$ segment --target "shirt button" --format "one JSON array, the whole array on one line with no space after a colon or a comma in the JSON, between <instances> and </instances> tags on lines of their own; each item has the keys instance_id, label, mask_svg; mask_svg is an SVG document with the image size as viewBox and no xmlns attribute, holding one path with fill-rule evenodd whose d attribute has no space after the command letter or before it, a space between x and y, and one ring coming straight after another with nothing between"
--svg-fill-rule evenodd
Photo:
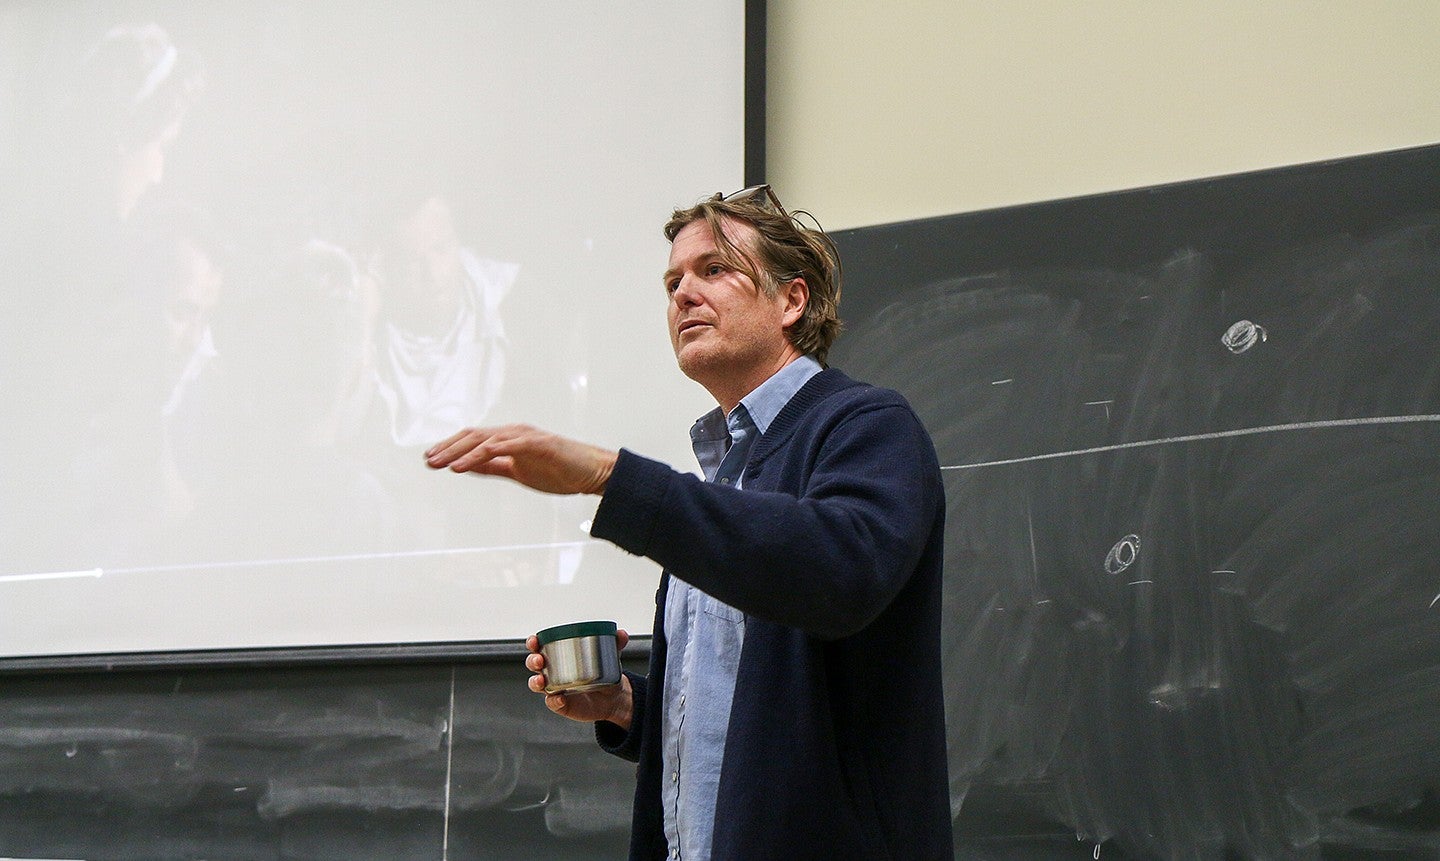
<instances>
[{"instance_id":1,"label":"shirt button","mask_svg":"<svg viewBox=\"0 0 1440 861\"><path fill-rule=\"evenodd\" d=\"M672 783L678 782L678 771L672 773Z\"/></svg>"}]
</instances>

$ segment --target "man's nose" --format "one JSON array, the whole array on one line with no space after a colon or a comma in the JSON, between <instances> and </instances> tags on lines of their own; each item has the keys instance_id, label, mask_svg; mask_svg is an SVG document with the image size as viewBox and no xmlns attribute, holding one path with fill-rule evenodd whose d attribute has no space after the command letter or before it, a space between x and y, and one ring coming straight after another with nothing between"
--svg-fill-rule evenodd
<instances>
[{"instance_id":1,"label":"man's nose","mask_svg":"<svg viewBox=\"0 0 1440 861\"><path fill-rule=\"evenodd\" d=\"M690 307L699 303L700 297L697 287L696 279L689 275L681 277L672 295L672 299L678 307Z\"/></svg>"}]
</instances>

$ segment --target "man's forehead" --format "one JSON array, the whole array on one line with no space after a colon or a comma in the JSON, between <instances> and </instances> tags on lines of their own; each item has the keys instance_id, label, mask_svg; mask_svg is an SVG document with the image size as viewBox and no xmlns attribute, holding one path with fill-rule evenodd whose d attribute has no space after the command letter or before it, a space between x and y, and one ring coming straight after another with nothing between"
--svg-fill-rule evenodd
<instances>
[{"instance_id":1,"label":"man's forehead","mask_svg":"<svg viewBox=\"0 0 1440 861\"><path fill-rule=\"evenodd\" d=\"M677 233L671 247L670 258L672 264L677 258L676 252L683 244L689 252L689 246L695 245L697 250L690 252L694 256L702 256L709 253L717 253L718 244L708 221L700 217L688 224ZM746 222L726 216L721 216L721 225L725 238L740 251L747 252L751 249L756 233L754 227Z\"/></svg>"}]
</instances>

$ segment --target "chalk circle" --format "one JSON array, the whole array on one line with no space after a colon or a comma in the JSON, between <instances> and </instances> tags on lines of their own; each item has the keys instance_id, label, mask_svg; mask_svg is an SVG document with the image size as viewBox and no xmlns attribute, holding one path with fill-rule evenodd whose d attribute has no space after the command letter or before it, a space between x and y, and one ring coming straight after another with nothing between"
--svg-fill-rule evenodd
<instances>
[{"instance_id":1,"label":"chalk circle","mask_svg":"<svg viewBox=\"0 0 1440 861\"><path fill-rule=\"evenodd\" d=\"M1266 329L1248 320L1240 320L1230 326L1221 339L1222 344L1234 354L1241 354L1259 342L1265 342L1267 335Z\"/></svg>"},{"instance_id":2,"label":"chalk circle","mask_svg":"<svg viewBox=\"0 0 1440 861\"><path fill-rule=\"evenodd\" d=\"M1118 541L1110 550L1105 560L1105 570L1112 575L1119 574L1128 568L1137 560L1140 547L1140 538L1136 535L1130 534Z\"/></svg>"}]
</instances>

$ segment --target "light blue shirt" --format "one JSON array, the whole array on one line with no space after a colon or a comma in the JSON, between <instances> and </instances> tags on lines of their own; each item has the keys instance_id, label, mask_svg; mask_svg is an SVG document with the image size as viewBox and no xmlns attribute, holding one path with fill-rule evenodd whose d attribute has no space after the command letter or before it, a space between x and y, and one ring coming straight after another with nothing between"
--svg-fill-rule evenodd
<instances>
[{"instance_id":1,"label":"light blue shirt","mask_svg":"<svg viewBox=\"0 0 1440 861\"><path fill-rule=\"evenodd\" d=\"M718 786L745 627L745 614L673 576L667 592L665 615L667 648L662 726L662 757L666 778L662 786L664 827L671 858L686 861L709 861ZM809 356L791 362L740 401L727 417L718 407L698 420L691 429L692 446L706 480L741 487L743 469L756 439L763 434L790 399L822 366Z\"/></svg>"}]
</instances>

